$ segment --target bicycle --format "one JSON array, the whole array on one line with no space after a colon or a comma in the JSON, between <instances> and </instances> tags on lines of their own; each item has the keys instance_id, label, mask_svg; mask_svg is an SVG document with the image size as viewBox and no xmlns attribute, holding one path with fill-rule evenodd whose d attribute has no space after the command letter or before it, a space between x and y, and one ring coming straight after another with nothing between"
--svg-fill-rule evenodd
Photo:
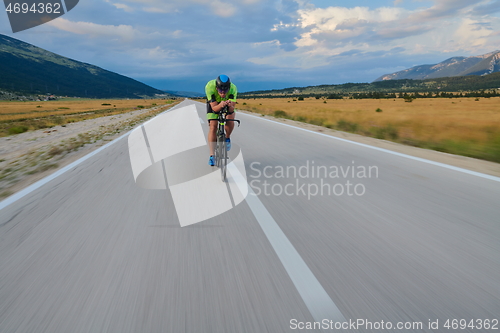
<instances>
[{"instance_id":1,"label":"bicycle","mask_svg":"<svg viewBox=\"0 0 500 333\"><path fill-rule=\"evenodd\" d=\"M226 180L227 158L228 160L227 152L227 148L225 130L225 126L227 121L232 121L238 123L238 128L240 125L240 120L234 119L226 119L226 115L229 107L225 106L218 114L218 125L216 135L216 145L214 153L215 166L219 167L221 170L221 179L224 183Z\"/></svg>"}]
</instances>

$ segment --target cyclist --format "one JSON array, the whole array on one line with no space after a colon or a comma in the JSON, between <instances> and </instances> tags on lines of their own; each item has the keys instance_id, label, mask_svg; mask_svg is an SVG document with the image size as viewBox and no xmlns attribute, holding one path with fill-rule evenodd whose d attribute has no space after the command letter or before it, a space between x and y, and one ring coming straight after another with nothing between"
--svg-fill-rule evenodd
<instances>
[{"instance_id":1,"label":"cyclist","mask_svg":"<svg viewBox=\"0 0 500 333\"><path fill-rule=\"evenodd\" d=\"M205 89L207 100L207 118L209 125L208 139L210 154L208 165L215 166L214 154L216 139L216 133L218 125L218 113L226 107L227 107L226 119L235 119L235 113L234 111L236 103L237 89L236 85L231 82L228 76L224 75L220 75L216 79L209 81L206 85ZM228 121L225 126L227 151L229 151L231 147L231 143L230 136L234 128L234 122Z\"/></svg>"}]
</instances>

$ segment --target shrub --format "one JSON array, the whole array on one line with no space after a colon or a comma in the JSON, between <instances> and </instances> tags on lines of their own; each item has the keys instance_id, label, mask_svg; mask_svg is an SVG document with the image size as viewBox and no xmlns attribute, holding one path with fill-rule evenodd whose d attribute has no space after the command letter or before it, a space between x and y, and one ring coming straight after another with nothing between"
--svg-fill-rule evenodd
<instances>
[{"instance_id":1,"label":"shrub","mask_svg":"<svg viewBox=\"0 0 500 333\"><path fill-rule=\"evenodd\" d=\"M100 105L105 106L112 105L109 103L103 103Z\"/></svg>"},{"instance_id":2,"label":"shrub","mask_svg":"<svg viewBox=\"0 0 500 333\"><path fill-rule=\"evenodd\" d=\"M375 127L374 130L374 136L379 139L386 139L386 138L394 140L398 139L399 135L398 131L396 128L389 124L384 127Z\"/></svg>"},{"instance_id":3,"label":"shrub","mask_svg":"<svg viewBox=\"0 0 500 333\"><path fill-rule=\"evenodd\" d=\"M397 128L393 127L392 125L388 125L387 127L386 125L386 132L389 138L393 140L394 140L398 139L399 135Z\"/></svg>"},{"instance_id":4,"label":"shrub","mask_svg":"<svg viewBox=\"0 0 500 333\"><path fill-rule=\"evenodd\" d=\"M376 112L382 112L383 110L379 108L378 109L377 107Z\"/></svg>"},{"instance_id":5,"label":"shrub","mask_svg":"<svg viewBox=\"0 0 500 333\"><path fill-rule=\"evenodd\" d=\"M53 122L56 124L60 125L64 123L64 119L62 117L58 116L57 116L53 118Z\"/></svg>"},{"instance_id":6,"label":"shrub","mask_svg":"<svg viewBox=\"0 0 500 333\"><path fill-rule=\"evenodd\" d=\"M298 101L304 101L304 97L300 96L299 98L298 96Z\"/></svg>"},{"instance_id":7,"label":"shrub","mask_svg":"<svg viewBox=\"0 0 500 333\"><path fill-rule=\"evenodd\" d=\"M315 125L322 126L325 121L325 119L321 118L314 118L310 120L309 119L309 123Z\"/></svg>"},{"instance_id":8,"label":"shrub","mask_svg":"<svg viewBox=\"0 0 500 333\"><path fill-rule=\"evenodd\" d=\"M10 136L11 135L18 134L26 132L28 129L28 127L24 126L14 126L10 128L9 128L8 132Z\"/></svg>"},{"instance_id":9,"label":"shrub","mask_svg":"<svg viewBox=\"0 0 500 333\"><path fill-rule=\"evenodd\" d=\"M277 111L274 111L273 115L276 117L283 118L288 118L289 116L285 111L279 110L275 110Z\"/></svg>"},{"instance_id":10,"label":"shrub","mask_svg":"<svg viewBox=\"0 0 500 333\"><path fill-rule=\"evenodd\" d=\"M342 119L337 122L337 128L343 131L354 132L355 132L358 130L359 126L357 123L351 122Z\"/></svg>"},{"instance_id":11,"label":"shrub","mask_svg":"<svg viewBox=\"0 0 500 333\"><path fill-rule=\"evenodd\" d=\"M141 109L145 107L143 105L139 105L138 104L137 108Z\"/></svg>"},{"instance_id":12,"label":"shrub","mask_svg":"<svg viewBox=\"0 0 500 333\"><path fill-rule=\"evenodd\" d=\"M44 121L37 121L34 125L35 129L41 129L49 127L49 125Z\"/></svg>"},{"instance_id":13,"label":"shrub","mask_svg":"<svg viewBox=\"0 0 500 333\"><path fill-rule=\"evenodd\" d=\"M404 101L407 102L412 102L413 100L413 98L409 96L404 96Z\"/></svg>"},{"instance_id":14,"label":"shrub","mask_svg":"<svg viewBox=\"0 0 500 333\"><path fill-rule=\"evenodd\" d=\"M52 147L48 153L49 155L53 157L53 156L58 155L63 153L63 149L60 147L55 146L53 147Z\"/></svg>"}]
</instances>

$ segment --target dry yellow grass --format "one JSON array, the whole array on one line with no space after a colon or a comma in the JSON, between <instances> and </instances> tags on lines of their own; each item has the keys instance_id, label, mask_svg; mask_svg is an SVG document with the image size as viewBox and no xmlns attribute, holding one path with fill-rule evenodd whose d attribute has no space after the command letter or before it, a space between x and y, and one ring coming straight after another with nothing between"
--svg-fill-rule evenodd
<instances>
[{"instance_id":1,"label":"dry yellow grass","mask_svg":"<svg viewBox=\"0 0 500 333\"><path fill-rule=\"evenodd\" d=\"M307 98L303 101L295 101L291 98L287 99L243 99L239 101L239 108L264 114L280 116L341 130L348 131L418 146L500 162L500 98L455 98L451 99L447 98L416 99L409 103L401 99L360 100L348 99L338 100ZM376 113L377 108L382 111Z\"/></svg>"},{"instance_id":2,"label":"dry yellow grass","mask_svg":"<svg viewBox=\"0 0 500 333\"><path fill-rule=\"evenodd\" d=\"M0 101L0 121L45 117L52 115L65 115L82 113L94 111L114 109L116 113L120 113L125 109L129 110L135 108L140 105L145 106L149 106L156 102L159 105L165 103L165 100L87 100L82 100L41 101L26 102L12 101Z\"/></svg>"},{"instance_id":3,"label":"dry yellow grass","mask_svg":"<svg viewBox=\"0 0 500 333\"><path fill-rule=\"evenodd\" d=\"M94 118L119 114L142 108L146 108L154 106L167 104L173 101L159 99L143 100L111 100L73 99L71 100L45 101L22 102L16 101L0 101L0 136L19 133L28 130L50 127L56 125L62 125L69 122L74 122Z\"/></svg>"}]
</instances>

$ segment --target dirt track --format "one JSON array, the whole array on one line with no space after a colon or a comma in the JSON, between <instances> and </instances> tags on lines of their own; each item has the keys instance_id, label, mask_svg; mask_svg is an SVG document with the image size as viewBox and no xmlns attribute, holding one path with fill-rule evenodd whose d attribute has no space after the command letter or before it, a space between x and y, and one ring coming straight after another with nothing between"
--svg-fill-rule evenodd
<instances>
[{"instance_id":1,"label":"dirt track","mask_svg":"<svg viewBox=\"0 0 500 333\"><path fill-rule=\"evenodd\" d=\"M43 129L0 138L0 199L10 195L33 183L60 168L70 163L123 134L139 122L145 121L151 113L155 114L172 106L172 104L167 106L158 106L153 108L134 111L123 114L92 119L68 124L47 129Z\"/></svg>"}]
</instances>

